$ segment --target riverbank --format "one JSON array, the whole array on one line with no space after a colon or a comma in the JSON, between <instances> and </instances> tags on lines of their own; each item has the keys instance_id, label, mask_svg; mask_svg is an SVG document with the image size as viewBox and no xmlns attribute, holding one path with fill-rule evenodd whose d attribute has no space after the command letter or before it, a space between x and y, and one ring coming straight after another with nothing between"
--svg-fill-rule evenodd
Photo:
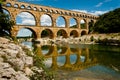
<instances>
[{"instance_id":1,"label":"riverbank","mask_svg":"<svg viewBox=\"0 0 120 80\"><path fill-rule=\"evenodd\" d=\"M120 45L120 33L112 33L110 34L94 34L84 35L80 37L76 38L70 37L71 38L66 38L58 37L55 39L43 38L38 40L42 46L42 44L45 44L47 45L48 44L65 44L63 45L70 44L98 44L103 42L103 43L103 44L108 43L109 44L110 42L110 45ZM104 42L102 41L106 41Z\"/></svg>"}]
</instances>

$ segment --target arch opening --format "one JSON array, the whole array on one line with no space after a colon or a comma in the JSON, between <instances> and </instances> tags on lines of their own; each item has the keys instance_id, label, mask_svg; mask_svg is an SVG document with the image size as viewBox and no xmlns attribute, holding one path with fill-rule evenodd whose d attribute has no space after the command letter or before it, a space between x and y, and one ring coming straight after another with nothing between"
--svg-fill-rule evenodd
<instances>
[{"instance_id":1,"label":"arch opening","mask_svg":"<svg viewBox=\"0 0 120 80\"><path fill-rule=\"evenodd\" d=\"M82 54L80 56L80 61L83 63L85 63L88 57L87 58L88 54L86 50L88 48L83 48L81 51Z\"/></svg>"},{"instance_id":2,"label":"arch opening","mask_svg":"<svg viewBox=\"0 0 120 80\"><path fill-rule=\"evenodd\" d=\"M48 38L53 39L54 38L53 33L50 29L46 29L42 31L41 34L41 38Z\"/></svg>"},{"instance_id":3,"label":"arch opening","mask_svg":"<svg viewBox=\"0 0 120 80\"><path fill-rule=\"evenodd\" d=\"M14 8L18 8L19 7L18 4L14 4Z\"/></svg>"},{"instance_id":4,"label":"arch opening","mask_svg":"<svg viewBox=\"0 0 120 80\"><path fill-rule=\"evenodd\" d=\"M77 55L76 54L72 54L71 56L70 54L70 62L71 64L75 64L77 59Z\"/></svg>"},{"instance_id":5,"label":"arch opening","mask_svg":"<svg viewBox=\"0 0 120 80\"><path fill-rule=\"evenodd\" d=\"M18 14L16 18L16 24L19 25L25 25L32 26L36 25L36 21L35 18L31 13L27 12L22 12Z\"/></svg>"},{"instance_id":6,"label":"arch opening","mask_svg":"<svg viewBox=\"0 0 120 80\"><path fill-rule=\"evenodd\" d=\"M70 28L77 28L77 23L75 19L73 18L71 18L70 21Z\"/></svg>"},{"instance_id":7,"label":"arch opening","mask_svg":"<svg viewBox=\"0 0 120 80\"><path fill-rule=\"evenodd\" d=\"M66 22L64 17L60 16L56 19L56 26L59 27L65 27L66 26Z\"/></svg>"},{"instance_id":8,"label":"arch opening","mask_svg":"<svg viewBox=\"0 0 120 80\"><path fill-rule=\"evenodd\" d=\"M50 52L51 46L46 45L42 45L44 46L41 46L42 53L43 55L47 55L49 54L47 53L52 54L48 52Z\"/></svg>"},{"instance_id":9,"label":"arch opening","mask_svg":"<svg viewBox=\"0 0 120 80\"><path fill-rule=\"evenodd\" d=\"M20 6L21 9L25 9L25 6L23 5Z\"/></svg>"},{"instance_id":10,"label":"arch opening","mask_svg":"<svg viewBox=\"0 0 120 80\"><path fill-rule=\"evenodd\" d=\"M78 53L79 49L77 48L71 47L70 49L72 53Z\"/></svg>"},{"instance_id":11,"label":"arch opening","mask_svg":"<svg viewBox=\"0 0 120 80\"><path fill-rule=\"evenodd\" d=\"M49 15L45 14L41 16L40 21L40 25L43 26L52 26L52 19Z\"/></svg>"},{"instance_id":12,"label":"arch opening","mask_svg":"<svg viewBox=\"0 0 120 80\"><path fill-rule=\"evenodd\" d=\"M28 41L32 41L32 40L37 38L36 34L32 29L28 28L21 28L18 32L16 37L21 41L19 42Z\"/></svg>"},{"instance_id":13,"label":"arch opening","mask_svg":"<svg viewBox=\"0 0 120 80\"><path fill-rule=\"evenodd\" d=\"M58 54L65 54L67 50L67 47L62 47L58 46L57 48L58 52Z\"/></svg>"},{"instance_id":14,"label":"arch opening","mask_svg":"<svg viewBox=\"0 0 120 80\"><path fill-rule=\"evenodd\" d=\"M74 38L77 37L79 37L78 32L76 30L72 30L70 33L70 36Z\"/></svg>"},{"instance_id":15,"label":"arch opening","mask_svg":"<svg viewBox=\"0 0 120 80\"><path fill-rule=\"evenodd\" d=\"M38 8L34 7L33 10L37 11L37 9Z\"/></svg>"},{"instance_id":16,"label":"arch opening","mask_svg":"<svg viewBox=\"0 0 120 80\"><path fill-rule=\"evenodd\" d=\"M87 32L86 31L82 31L81 34L81 36L86 35L87 35Z\"/></svg>"},{"instance_id":17,"label":"arch opening","mask_svg":"<svg viewBox=\"0 0 120 80\"><path fill-rule=\"evenodd\" d=\"M6 5L7 7L11 7L12 6L11 3L7 3Z\"/></svg>"},{"instance_id":18,"label":"arch opening","mask_svg":"<svg viewBox=\"0 0 120 80\"><path fill-rule=\"evenodd\" d=\"M57 59L57 65L60 67L64 65L65 65L66 59L66 57L64 56L58 56Z\"/></svg>"},{"instance_id":19,"label":"arch opening","mask_svg":"<svg viewBox=\"0 0 120 80\"><path fill-rule=\"evenodd\" d=\"M86 22L83 18L80 22L81 29L86 29L87 28L86 23Z\"/></svg>"},{"instance_id":20,"label":"arch opening","mask_svg":"<svg viewBox=\"0 0 120 80\"><path fill-rule=\"evenodd\" d=\"M57 32L57 37L60 37L67 38L68 36L67 32L64 30L62 29Z\"/></svg>"},{"instance_id":21,"label":"arch opening","mask_svg":"<svg viewBox=\"0 0 120 80\"><path fill-rule=\"evenodd\" d=\"M30 11L31 7L32 6L27 6L27 10L28 8Z\"/></svg>"}]
</instances>

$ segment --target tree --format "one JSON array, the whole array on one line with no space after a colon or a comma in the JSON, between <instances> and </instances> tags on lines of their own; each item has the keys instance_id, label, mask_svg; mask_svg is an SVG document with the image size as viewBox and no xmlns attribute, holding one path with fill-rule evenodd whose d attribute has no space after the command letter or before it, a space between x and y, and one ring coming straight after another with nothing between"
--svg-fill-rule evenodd
<instances>
[{"instance_id":1,"label":"tree","mask_svg":"<svg viewBox=\"0 0 120 80\"><path fill-rule=\"evenodd\" d=\"M93 31L94 23L92 19L88 24L89 26L89 33L92 33Z\"/></svg>"},{"instance_id":2,"label":"tree","mask_svg":"<svg viewBox=\"0 0 120 80\"><path fill-rule=\"evenodd\" d=\"M11 35L11 31L13 24L14 26L14 21L10 20L9 16L3 13L0 13L0 35L4 36L8 36L6 35L10 36Z\"/></svg>"},{"instance_id":3,"label":"tree","mask_svg":"<svg viewBox=\"0 0 120 80\"><path fill-rule=\"evenodd\" d=\"M13 24L14 26L14 21L10 19L9 15L6 15L3 11L2 6L2 2L6 0L0 0L0 36L11 36L11 31Z\"/></svg>"},{"instance_id":4,"label":"tree","mask_svg":"<svg viewBox=\"0 0 120 80\"><path fill-rule=\"evenodd\" d=\"M114 10L100 16L97 22L96 21L94 28L93 26L94 32L105 33L115 33L120 32L120 8L118 8Z\"/></svg>"},{"instance_id":5,"label":"tree","mask_svg":"<svg viewBox=\"0 0 120 80\"><path fill-rule=\"evenodd\" d=\"M3 13L1 1L0 2L0 12Z\"/></svg>"},{"instance_id":6,"label":"tree","mask_svg":"<svg viewBox=\"0 0 120 80\"><path fill-rule=\"evenodd\" d=\"M70 26L70 28L77 28L77 25L72 25L74 26Z\"/></svg>"},{"instance_id":7,"label":"tree","mask_svg":"<svg viewBox=\"0 0 120 80\"><path fill-rule=\"evenodd\" d=\"M6 1L7 0L0 0L0 12L4 13L3 12L2 7L2 3Z\"/></svg>"}]
</instances>

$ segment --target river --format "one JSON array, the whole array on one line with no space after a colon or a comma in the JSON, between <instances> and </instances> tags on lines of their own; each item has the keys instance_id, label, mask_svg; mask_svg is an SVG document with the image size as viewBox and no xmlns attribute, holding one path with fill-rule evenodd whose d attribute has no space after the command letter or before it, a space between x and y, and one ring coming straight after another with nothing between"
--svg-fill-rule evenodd
<instances>
[{"instance_id":1,"label":"river","mask_svg":"<svg viewBox=\"0 0 120 80\"><path fill-rule=\"evenodd\" d=\"M44 56L46 59L45 64L47 68L54 71L56 75L56 76L55 80L120 80L120 46L105 45L81 44L75 44L69 45L71 44L65 45L41 45L39 44L35 45L32 47L33 44L28 42L24 42L24 44L29 46L35 50L39 51L37 52L39 55L40 56Z\"/></svg>"}]
</instances>

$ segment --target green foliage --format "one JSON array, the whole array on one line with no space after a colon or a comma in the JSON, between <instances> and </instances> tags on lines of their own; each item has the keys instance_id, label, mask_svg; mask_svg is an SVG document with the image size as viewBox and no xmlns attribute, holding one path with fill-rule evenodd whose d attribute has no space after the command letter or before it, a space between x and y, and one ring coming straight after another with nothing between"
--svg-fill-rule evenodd
<instances>
[{"instance_id":1,"label":"green foliage","mask_svg":"<svg viewBox=\"0 0 120 80\"><path fill-rule=\"evenodd\" d=\"M3 13L0 13L0 35L9 35L10 37L11 33L11 31L13 24L14 26L14 21L10 20L9 16Z\"/></svg>"},{"instance_id":2,"label":"green foliage","mask_svg":"<svg viewBox=\"0 0 120 80\"><path fill-rule=\"evenodd\" d=\"M48 70L48 68L46 68L46 67L44 63L44 62L46 59L44 57L37 54L38 50L32 51L28 50L25 46L23 49L26 53L27 55L33 57L33 65L37 67L36 69L32 69L32 70L34 73L34 74L30 76L30 80L52 80L54 77L54 75L52 71ZM45 71L39 71L43 69ZM33 53L34 53L34 54L33 55Z\"/></svg>"},{"instance_id":3,"label":"green foliage","mask_svg":"<svg viewBox=\"0 0 120 80\"><path fill-rule=\"evenodd\" d=\"M84 22L82 25L81 23L81 29L85 29L86 27Z\"/></svg>"},{"instance_id":4,"label":"green foliage","mask_svg":"<svg viewBox=\"0 0 120 80\"><path fill-rule=\"evenodd\" d=\"M43 36L41 37L45 37L49 35L49 32L46 30L44 30L41 35Z\"/></svg>"},{"instance_id":5,"label":"green foliage","mask_svg":"<svg viewBox=\"0 0 120 80\"><path fill-rule=\"evenodd\" d=\"M92 35L90 38L90 41L94 41L94 37Z\"/></svg>"},{"instance_id":6,"label":"green foliage","mask_svg":"<svg viewBox=\"0 0 120 80\"><path fill-rule=\"evenodd\" d=\"M120 40L117 40L105 38L106 39L99 39L95 42L97 43L107 45L120 45Z\"/></svg>"},{"instance_id":7,"label":"green foliage","mask_svg":"<svg viewBox=\"0 0 120 80\"><path fill-rule=\"evenodd\" d=\"M37 55L35 55L33 56L34 60L34 66L38 66L36 67L40 68L43 67L41 68L46 69L45 64L44 65L45 58L41 56Z\"/></svg>"},{"instance_id":8,"label":"green foliage","mask_svg":"<svg viewBox=\"0 0 120 80\"><path fill-rule=\"evenodd\" d=\"M93 32L94 22L92 20L88 23L89 27L89 33Z\"/></svg>"},{"instance_id":9,"label":"green foliage","mask_svg":"<svg viewBox=\"0 0 120 80\"><path fill-rule=\"evenodd\" d=\"M0 2L0 37L1 36L11 36L11 30L13 25L15 24L13 20L10 19L9 15L7 15L4 13L3 12L1 4L2 5ZM1 2L5 1L3 0L0 1Z\"/></svg>"},{"instance_id":10,"label":"green foliage","mask_svg":"<svg viewBox=\"0 0 120 80\"><path fill-rule=\"evenodd\" d=\"M34 75L30 76L30 79L33 80L45 80L43 79L48 80L52 80L53 78L53 72L49 70L49 72L44 63L45 59L44 57L38 55L34 55L33 57L34 61L34 66L37 66L40 70L41 68L45 71L43 72L39 72L39 70L34 70L33 68Z\"/></svg>"},{"instance_id":11,"label":"green foliage","mask_svg":"<svg viewBox=\"0 0 120 80\"><path fill-rule=\"evenodd\" d=\"M7 0L0 0L0 2L5 2Z\"/></svg>"},{"instance_id":12,"label":"green foliage","mask_svg":"<svg viewBox=\"0 0 120 80\"><path fill-rule=\"evenodd\" d=\"M58 31L57 35L60 36L64 35L62 34L64 33L60 30L61 31Z\"/></svg>"},{"instance_id":13,"label":"green foliage","mask_svg":"<svg viewBox=\"0 0 120 80\"><path fill-rule=\"evenodd\" d=\"M2 6L1 2L2 3L1 1L0 4L0 13L3 13Z\"/></svg>"},{"instance_id":14,"label":"green foliage","mask_svg":"<svg viewBox=\"0 0 120 80\"><path fill-rule=\"evenodd\" d=\"M107 13L100 16L98 20L95 24L94 29L93 27L94 31L94 32L105 33L115 33L120 32L120 8L116 9Z\"/></svg>"},{"instance_id":15,"label":"green foliage","mask_svg":"<svg viewBox=\"0 0 120 80\"><path fill-rule=\"evenodd\" d=\"M74 26L70 26L70 28L77 28L77 25L72 25Z\"/></svg>"}]
</instances>

